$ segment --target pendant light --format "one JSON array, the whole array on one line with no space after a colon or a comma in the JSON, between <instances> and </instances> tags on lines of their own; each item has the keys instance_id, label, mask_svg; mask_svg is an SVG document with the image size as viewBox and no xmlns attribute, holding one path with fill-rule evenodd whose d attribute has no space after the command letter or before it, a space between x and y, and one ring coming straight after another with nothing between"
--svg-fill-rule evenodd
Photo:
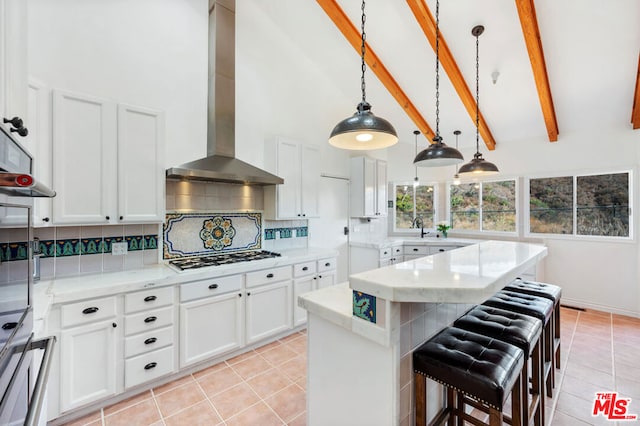
<instances>
[{"instance_id":1,"label":"pendant light","mask_svg":"<svg viewBox=\"0 0 640 426\"><path fill-rule=\"evenodd\" d=\"M455 170L456 168L456 172L454 175L453 180L453 184L457 186L461 184L460 175L459 177L458 170L458 166L456 163ZM456 130L453 132L456 138L456 149L458 149L458 137L461 133L461 131L460 130Z\"/></svg>"},{"instance_id":2,"label":"pendant light","mask_svg":"<svg viewBox=\"0 0 640 426\"><path fill-rule=\"evenodd\" d=\"M484 176L498 173L499 171L496 165L483 159L482 155L479 151L479 36L483 33L484 28L481 24L472 28L472 35L476 37L476 124L476 152L473 159L459 168L458 174L472 174L475 176Z\"/></svg>"},{"instance_id":3,"label":"pendant light","mask_svg":"<svg viewBox=\"0 0 640 426\"><path fill-rule=\"evenodd\" d=\"M458 150L448 146L442 142L442 138L439 133L439 0L436 3L436 134L433 139L434 143L415 156L414 164L418 166L437 167L458 164L464 161L462 154Z\"/></svg>"},{"instance_id":4,"label":"pendant light","mask_svg":"<svg viewBox=\"0 0 640 426\"><path fill-rule=\"evenodd\" d=\"M413 134L415 135L415 155L417 156L418 151L417 148L417 139L420 132L419 130L414 130ZM419 180L418 175L417 166L415 166L415 176L413 185L416 187L419 185Z\"/></svg>"},{"instance_id":5,"label":"pendant light","mask_svg":"<svg viewBox=\"0 0 640 426\"><path fill-rule=\"evenodd\" d=\"M385 148L393 145L398 142L397 134L393 126L386 120L380 117L376 117L371 111L371 105L366 101L365 90L365 72L366 68L365 57L366 48L365 43L366 36L365 31L365 1L363 0L361 8L362 12L361 23L361 81L362 101L358 104L356 114L343 120L336 125L331 133L329 140L329 144L338 148L356 150L371 150Z\"/></svg>"}]
</instances>

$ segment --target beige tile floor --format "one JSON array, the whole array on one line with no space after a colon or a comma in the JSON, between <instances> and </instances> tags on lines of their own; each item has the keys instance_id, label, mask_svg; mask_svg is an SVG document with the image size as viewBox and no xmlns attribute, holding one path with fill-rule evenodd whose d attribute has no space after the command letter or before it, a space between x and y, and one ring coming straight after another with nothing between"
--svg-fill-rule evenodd
<instances>
[{"instance_id":1,"label":"beige tile floor","mask_svg":"<svg viewBox=\"0 0 640 426\"><path fill-rule=\"evenodd\" d=\"M71 426L125 425L130 426L218 425L239 426L306 425L305 399L306 381L306 333L303 331L193 374L98 411L66 425ZM556 426L605 425L624 425L630 422L615 422L591 415L595 393L617 391L622 397L631 398L629 414L640 414L640 364L638 360L640 349L640 320L591 310L585 311L562 308L562 368L557 372L554 396L547 399L547 424Z\"/></svg>"}]
</instances>

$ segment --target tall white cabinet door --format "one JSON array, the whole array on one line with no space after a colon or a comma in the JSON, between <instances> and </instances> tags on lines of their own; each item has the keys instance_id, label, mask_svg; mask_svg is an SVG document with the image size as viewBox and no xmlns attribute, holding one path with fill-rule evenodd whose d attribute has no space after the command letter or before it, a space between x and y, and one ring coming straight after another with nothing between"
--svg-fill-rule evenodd
<instances>
[{"instance_id":1,"label":"tall white cabinet door","mask_svg":"<svg viewBox=\"0 0 640 426\"><path fill-rule=\"evenodd\" d=\"M292 282L289 280L269 285L253 288L247 291L246 304L246 339L248 344L255 342L291 328L291 286Z\"/></svg>"},{"instance_id":2,"label":"tall white cabinet door","mask_svg":"<svg viewBox=\"0 0 640 426\"><path fill-rule=\"evenodd\" d=\"M277 149L277 170L278 176L284 179L284 184L276 185L277 197L277 211L279 219L290 219L297 218L300 213L300 169L298 149L298 144L280 139Z\"/></svg>"},{"instance_id":3,"label":"tall white cabinet door","mask_svg":"<svg viewBox=\"0 0 640 426\"><path fill-rule=\"evenodd\" d=\"M298 296L309 292L315 290L314 283L318 280L314 275L294 280L293 287L293 323L294 327L306 323L307 319L307 310L298 306Z\"/></svg>"},{"instance_id":4,"label":"tall white cabinet door","mask_svg":"<svg viewBox=\"0 0 640 426\"><path fill-rule=\"evenodd\" d=\"M26 102L28 69L27 62L27 2L23 0L0 0L0 117L12 118L17 116L25 120L24 124L28 129L30 125L25 119L27 108L27 100ZM9 131L11 125L0 122L0 126L4 126Z\"/></svg>"},{"instance_id":5,"label":"tall white cabinet door","mask_svg":"<svg viewBox=\"0 0 640 426\"><path fill-rule=\"evenodd\" d=\"M375 185L376 197L376 203L375 214L382 216L387 216L387 165L385 161L380 160L376 160L376 181Z\"/></svg>"},{"instance_id":6,"label":"tall white cabinet door","mask_svg":"<svg viewBox=\"0 0 640 426\"><path fill-rule=\"evenodd\" d=\"M241 293L234 292L219 296L182 304L180 310L180 364L181 368L242 346L243 314Z\"/></svg>"},{"instance_id":7,"label":"tall white cabinet door","mask_svg":"<svg viewBox=\"0 0 640 426\"><path fill-rule=\"evenodd\" d=\"M25 147L33 156L33 172L36 178L47 186L52 187L52 160L50 122L51 108L49 95L50 91L43 83L30 79L28 86L27 122L29 123L29 133L24 142ZM51 223L51 214L52 198L38 198L34 199L33 222L34 226L45 226Z\"/></svg>"},{"instance_id":8,"label":"tall white cabinet door","mask_svg":"<svg viewBox=\"0 0 640 426\"><path fill-rule=\"evenodd\" d=\"M117 212L112 210L115 205L115 176L118 172L116 164L116 104L104 99L54 90L53 101L53 186L58 194L53 200L53 219L55 224L107 224Z\"/></svg>"},{"instance_id":9,"label":"tall white cabinet door","mask_svg":"<svg viewBox=\"0 0 640 426\"><path fill-rule=\"evenodd\" d=\"M309 145L300 145L301 181L301 211L304 217L320 217L319 200L320 172L320 151L318 147Z\"/></svg>"},{"instance_id":10,"label":"tall white cabinet door","mask_svg":"<svg viewBox=\"0 0 640 426\"><path fill-rule=\"evenodd\" d=\"M117 146L118 168L118 221L126 223L138 222L143 223L164 221L165 193L164 130L164 114L160 111L134 106L119 104L118 109L118 133Z\"/></svg>"},{"instance_id":11,"label":"tall white cabinet door","mask_svg":"<svg viewBox=\"0 0 640 426\"><path fill-rule=\"evenodd\" d=\"M116 393L116 361L118 342L117 333L118 329L113 327L113 321L105 321L68 330L61 332L60 345L60 408L62 412L102 398L108 397Z\"/></svg>"}]
</instances>

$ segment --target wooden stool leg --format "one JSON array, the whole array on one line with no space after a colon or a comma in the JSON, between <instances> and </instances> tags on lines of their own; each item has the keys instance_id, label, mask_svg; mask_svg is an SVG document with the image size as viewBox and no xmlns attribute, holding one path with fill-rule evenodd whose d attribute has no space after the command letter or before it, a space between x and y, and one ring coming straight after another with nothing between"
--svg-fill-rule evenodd
<instances>
[{"instance_id":1,"label":"wooden stool leg","mask_svg":"<svg viewBox=\"0 0 640 426\"><path fill-rule=\"evenodd\" d=\"M489 425L492 426L502 426L503 424L503 413L497 409L491 408L489 410Z\"/></svg>"},{"instance_id":2,"label":"wooden stool leg","mask_svg":"<svg viewBox=\"0 0 640 426\"><path fill-rule=\"evenodd\" d=\"M528 408L526 412L522 412L522 401L523 399L527 400L527 395L521 393L521 380L522 374L517 379L512 389L511 395L512 399L512 426L521 425L526 425L528 422L523 422L523 418L527 417Z\"/></svg>"},{"instance_id":3,"label":"wooden stool leg","mask_svg":"<svg viewBox=\"0 0 640 426\"><path fill-rule=\"evenodd\" d=\"M540 402L539 408L542 425L544 425L546 420L545 419L545 407L546 395L545 388L546 390L545 381L545 356L544 339L542 334L538 344L539 348L540 370L538 380L539 380Z\"/></svg>"},{"instance_id":4,"label":"wooden stool leg","mask_svg":"<svg viewBox=\"0 0 640 426\"><path fill-rule=\"evenodd\" d=\"M554 332L551 327L551 320L549 320L543 329L543 334L545 337L545 362L549 362L551 363L546 380L546 385L547 395L552 398L553 396L553 381L555 372L554 370L555 366L553 348L554 350L554 339L553 334ZM546 367L545 372L546 374Z\"/></svg>"},{"instance_id":5,"label":"wooden stool leg","mask_svg":"<svg viewBox=\"0 0 640 426\"><path fill-rule=\"evenodd\" d=\"M531 358L532 358L532 372L531 376L532 380L532 395L533 399L532 404L534 412L534 426L544 426L544 421L542 417L542 412L541 405L544 404L544 397L543 370L544 366L540 346L540 341L534 348Z\"/></svg>"},{"instance_id":6,"label":"wooden stool leg","mask_svg":"<svg viewBox=\"0 0 640 426\"><path fill-rule=\"evenodd\" d=\"M523 368L520 379L521 391L521 410L523 418L528 418L529 412L529 402L528 397L529 393L528 378L528 367L529 363L527 358L525 354L525 358ZM532 373L534 368L532 364ZM515 421L513 424L516 425Z\"/></svg>"},{"instance_id":7,"label":"wooden stool leg","mask_svg":"<svg viewBox=\"0 0 640 426\"><path fill-rule=\"evenodd\" d=\"M556 368L559 369L561 368L561 343L560 338L561 334L560 332L561 326L560 322L561 318L560 317L561 309L559 299L556 303L555 312L555 326L554 335L557 340L558 338L558 347L556 351Z\"/></svg>"},{"instance_id":8,"label":"wooden stool leg","mask_svg":"<svg viewBox=\"0 0 640 426\"><path fill-rule=\"evenodd\" d=\"M414 373L415 391L415 411L416 415L415 420L415 426L426 426L427 419L426 418L426 377L418 373Z\"/></svg>"}]
</instances>

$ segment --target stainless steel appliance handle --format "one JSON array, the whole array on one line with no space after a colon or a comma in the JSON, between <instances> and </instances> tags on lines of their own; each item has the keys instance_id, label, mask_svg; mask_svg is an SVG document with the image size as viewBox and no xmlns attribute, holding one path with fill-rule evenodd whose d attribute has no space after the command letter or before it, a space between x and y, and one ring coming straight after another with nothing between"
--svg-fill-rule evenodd
<instances>
[{"instance_id":1,"label":"stainless steel appliance handle","mask_svg":"<svg viewBox=\"0 0 640 426\"><path fill-rule=\"evenodd\" d=\"M26 426L33 426L37 425L39 418L43 400L46 389L46 385L53 355L53 350L56 340L55 336L50 336L50 337L31 342L31 350L38 349L44 349L43 357L36 381L31 400L29 404L27 415L24 424Z\"/></svg>"}]
</instances>

